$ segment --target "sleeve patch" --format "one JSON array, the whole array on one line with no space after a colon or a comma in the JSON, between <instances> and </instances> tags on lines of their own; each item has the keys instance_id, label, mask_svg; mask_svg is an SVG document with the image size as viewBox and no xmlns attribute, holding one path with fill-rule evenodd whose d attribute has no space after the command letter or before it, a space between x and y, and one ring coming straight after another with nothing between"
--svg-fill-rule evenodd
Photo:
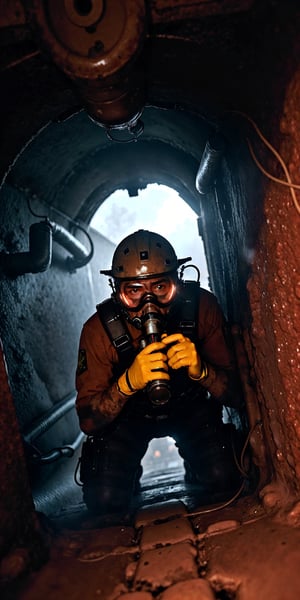
<instances>
[{"instance_id":1,"label":"sleeve patch","mask_svg":"<svg viewBox=\"0 0 300 600\"><path fill-rule=\"evenodd\" d=\"M77 372L76 370L77 375L80 375L86 371L87 371L87 359L86 350L84 349L79 349L78 357Z\"/></svg>"}]
</instances>

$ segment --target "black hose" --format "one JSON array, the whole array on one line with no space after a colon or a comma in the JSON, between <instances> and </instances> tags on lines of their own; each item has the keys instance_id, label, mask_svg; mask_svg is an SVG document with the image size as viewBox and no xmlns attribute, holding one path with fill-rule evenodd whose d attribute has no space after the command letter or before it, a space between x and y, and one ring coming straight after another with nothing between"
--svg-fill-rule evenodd
<instances>
[{"instance_id":1,"label":"black hose","mask_svg":"<svg viewBox=\"0 0 300 600\"><path fill-rule=\"evenodd\" d=\"M23 432L23 437L26 443L30 444L44 433L49 429L59 420L66 414L75 407L76 396L76 392L71 392L71 393L59 402L58 402L48 411L34 422L33 426L26 432Z\"/></svg>"},{"instance_id":2,"label":"black hose","mask_svg":"<svg viewBox=\"0 0 300 600\"><path fill-rule=\"evenodd\" d=\"M57 461L62 458L71 458L79 447L85 436L86 435L81 431L72 443L65 446L51 449L51 450L43 454L38 452L33 453L30 458L31 462L38 464L49 464Z\"/></svg>"},{"instance_id":3,"label":"black hose","mask_svg":"<svg viewBox=\"0 0 300 600\"><path fill-rule=\"evenodd\" d=\"M35 440L47 431L58 421L62 418L75 407L76 393L73 392L58 403L45 414L41 416L27 432L23 432L23 438L30 462L37 464L48 464L56 461L61 458L72 457L80 445L85 436L84 432L80 432L72 443L65 446L54 448L43 454L35 447L34 442Z\"/></svg>"}]
</instances>

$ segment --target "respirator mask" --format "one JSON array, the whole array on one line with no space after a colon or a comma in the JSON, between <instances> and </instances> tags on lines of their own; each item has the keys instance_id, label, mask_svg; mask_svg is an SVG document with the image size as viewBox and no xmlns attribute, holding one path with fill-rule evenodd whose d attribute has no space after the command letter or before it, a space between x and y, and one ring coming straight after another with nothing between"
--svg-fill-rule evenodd
<instances>
[{"instance_id":1,"label":"respirator mask","mask_svg":"<svg viewBox=\"0 0 300 600\"><path fill-rule=\"evenodd\" d=\"M160 311L155 298L151 293L144 296L144 304L141 310L141 329L143 333L143 338L141 343L141 347L144 347L151 343L156 342L161 340L161 335L165 330L165 322L164 315ZM164 379L157 379L147 383L147 390L148 397L153 405L158 406L165 404L170 400L170 392L169 381Z\"/></svg>"},{"instance_id":2,"label":"respirator mask","mask_svg":"<svg viewBox=\"0 0 300 600\"><path fill-rule=\"evenodd\" d=\"M166 311L175 298L177 291L177 286L175 281L170 277L163 277L154 281L149 281L123 282L120 287L119 294L119 298L126 309L129 322L142 331L143 335L141 343L141 348L145 347L151 343L156 342L161 340L161 336L165 331L165 315ZM155 406L160 406L166 404L170 398L170 392L169 381L164 379L158 379L147 383L147 393L151 403Z\"/></svg>"}]
</instances>

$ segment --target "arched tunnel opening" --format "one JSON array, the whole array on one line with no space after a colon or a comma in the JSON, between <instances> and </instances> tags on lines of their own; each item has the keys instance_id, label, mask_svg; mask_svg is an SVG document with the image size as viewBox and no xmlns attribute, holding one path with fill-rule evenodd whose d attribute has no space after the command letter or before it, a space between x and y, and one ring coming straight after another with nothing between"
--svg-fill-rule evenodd
<instances>
[{"instance_id":1,"label":"arched tunnel opening","mask_svg":"<svg viewBox=\"0 0 300 600\"><path fill-rule=\"evenodd\" d=\"M294 600L299 591L297 564L299 537L299 412L296 393L299 388L299 253L298 249L299 79L299 10L296 3L273 0L224 2L222 7L213 2L125 2L64 2L56 6L27 1L9 4L0 21L5 51L0 75L3 82L0 209L0 316L1 362L0 446L3 459L0 469L1 580L6 597L93 597L96 593L105 600L132 597L150 598L203 597L241 600L269 597ZM116 233L124 221L132 230L152 228L153 201L142 199L152 186L171 188L193 213L194 249L205 254L205 268L200 267L200 283L214 295L225 316L237 368L240 405L223 409L222 422L233 426L241 436L235 457L246 484L220 502L216 496L197 495L197 486L185 481L185 465L169 432L153 438L142 461L144 472L134 498L132 515L103 520L88 515L79 479L80 458L87 433L80 428L76 405L75 381L81 329L100 303L112 293L107 277L98 272L110 268L117 242L130 232ZM192 237L182 221L169 239L170 225L179 209L172 199L158 232L170 240L178 256L193 256ZM101 210L119 189L127 195L119 214L114 207L107 225L101 227ZM130 201L144 206L144 221L135 226L137 213ZM281 573L273 573L274 561L282 565ZM184 277L194 279L195 272L185 271ZM98 226L92 223L98 210Z\"/></svg>"},{"instance_id":2,"label":"arched tunnel opening","mask_svg":"<svg viewBox=\"0 0 300 600\"><path fill-rule=\"evenodd\" d=\"M111 293L107 280L99 275L99 269L109 265L115 244L103 224L104 233L88 226L92 218L109 200L108 193L124 188L143 205L143 191L151 190L151 182L163 184L157 191L159 206L163 205L162 189L168 184L181 193L194 214L193 234L198 236L199 251L204 246L205 236L201 230L202 214L219 203L227 180L221 178L218 193L215 188L215 182L220 176L215 167L206 177L207 193L199 194L195 183L204 151L212 129L211 125L187 111L149 107L143 111L143 139L129 144L107 140L107 135L82 112L62 122L50 124L33 139L18 156L5 181L2 189L4 214L11 218L4 204L9 203L11 211L15 193L24 197L19 206L19 221L24 231L43 219L54 227L51 258L35 277L36 291L31 286L31 293L43 313L43 297L39 293L39 277L44 277L44 285L56 295L54 318L63 323L67 304L71 310L72 327L71 336L65 323L62 331L45 318L40 332L35 328L36 312L28 304L28 315L24 314L24 306L20 306L18 319L31 321L29 338L26 330L17 365L18 372L30 349L30 360L24 377L12 377L12 386L19 420L24 436L34 499L36 508L49 515L64 506L70 493L72 501L78 492L73 481L74 461L67 460L82 442L71 400L76 394L74 387L80 326L99 302ZM233 304L226 280L233 282L233 276L243 294L243 282L237 277L235 247L228 249L234 262L231 266L232 273L228 274L214 261L215 271L208 274L216 291L223 285L223 310L233 324L237 314L231 313ZM21 298L25 275L22 264L24 253L12 251L2 255L7 262L2 266L9 286L14 286ZM93 252L87 252L82 266L70 263L70 248L54 235L56 230L70 231L72 235L84 246L92 244ZM181 218L180 230L172 236L165 234L181 257L183 241L185 253L192 253L191 236L184 231L184 223ZM57 157L59 153L75 164L66 177L57 171ZM152 229L162 234L176 216L175 198L164 221ZM141 212L143 228L149 228L150 217L146 214L154 211L155 203L151 199ZM126 219L125 206L122 213L114 212L115 226ZM55 360L55 377L44 372L49 361ZM10 250L17 249L18 232L16 228L14 240L10 240ZM70 469L68 484L62 483L64 468ZM51 407L52 398L61 388L65 391ZM244 406L241 416L233 418L247 422L247 410ZM244 269L250 268L246 248L244 254ZM133 232L135 216L131 215L128 201L129 220ZM10 334L4 323L2 335L4 342ZM241 152L242 141L237 140L237 149L229 149L235 153ZM61 170L70 169L70 165L61 162ZM128 228L118 237L119 241L129 233ZM54 149L55 158L52 173L50 165ZM49 405L48 410L40 409L40 403ZM71 148L75 148L75 158L71 157ZM11 316L8 312L6 318L7 325ZM11 272L9 260L14 260ZM224 280L218 283L219 273ZM82 308L85 316L79 319ZM77 322L77 336L73 337ZM205 247L209 257L212 251ZM64 410L65 397L68 410ZM244 319L247 307L243 306ZM10 362L9 350L6 356Z\"/></svg>"}]
</instances>

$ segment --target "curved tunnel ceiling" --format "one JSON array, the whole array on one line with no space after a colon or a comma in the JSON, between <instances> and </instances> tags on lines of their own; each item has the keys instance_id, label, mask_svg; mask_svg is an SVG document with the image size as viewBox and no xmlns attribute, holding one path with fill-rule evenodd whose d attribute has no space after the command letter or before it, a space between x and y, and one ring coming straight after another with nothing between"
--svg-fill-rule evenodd
<instances>
[{"instance_id":1,"label":"curved tunnel ceiling","mask_svg":"<svg viewBox=\"0 0 300 600\"><path fill-rule=\"evenodd\" d=\"M137 195L139 190L154 182L164 184L175 189L194 210L199 214L199 195L195 186L195 178L204 147L211 128L210 124L201 118L181 110L146 107L142 115L144 130L138 140L130 143L122 143L109 140L104 129L96 125L83 110L64 121L50 123L33 138L20 154L9 174L7 182L26 191L32 199L37 198L51 206L61 209L71 217L88 223L101 202L117 189L127 189L130 195Z\"/></svg>"}]
</instances>

